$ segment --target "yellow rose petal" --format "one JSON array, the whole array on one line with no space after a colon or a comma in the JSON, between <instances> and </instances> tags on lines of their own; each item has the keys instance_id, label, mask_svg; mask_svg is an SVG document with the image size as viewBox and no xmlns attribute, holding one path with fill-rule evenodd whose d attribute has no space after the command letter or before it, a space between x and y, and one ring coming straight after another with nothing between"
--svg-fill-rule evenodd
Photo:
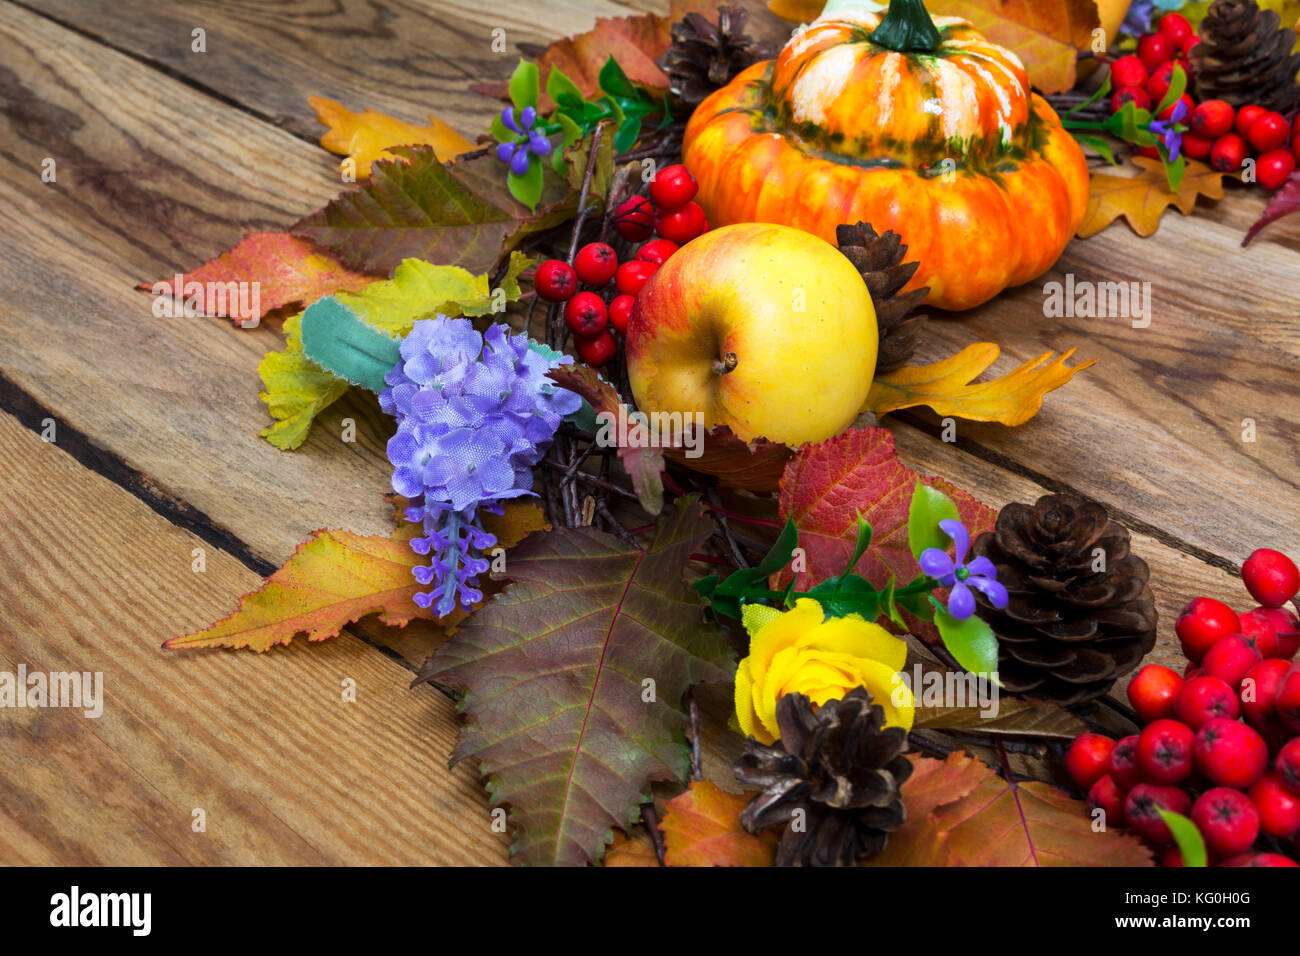
<instances>
[{"instance_id":1,"label":"yellow rose petal","mask_svg":"<svg viewBox=\"0 0 1300 956\"><path fill-rule=\"evenodd\" d=\"M735 708L737 720L741 733L747 736L755 734L755 717L752 698L753 686L747 660L741 662L737 669L735 680Z\"/></svg>"},{"instance_id":2,"label":"yellow rose petal","mask_svg":"<svg viewBox=\"0 0 1300 956\"><path fill-rule=\"evenodd\" d=\"M822 623L824 614L820 604L810 599L801 599L796 602L795 608L772 619L751 636L748 659L755 674L763 674L776 653L783 648L791 646L802 636Z\"/></svg>"},{"instance_id":3,"label":"yellow rose petal","mask_svg":"<svg viewBox=\"0 0 1300 956\"><path fill-rule=\"evenodd\" d=\"M827 621L800 638L797 643L800 647L811 646L845 653L858 658L877 660L888 665L895 671L901 670L906 664L907 650L906 642L890 634L882 627L876 624L848 618L841 618Z\"/></svg>"}]
</instances>

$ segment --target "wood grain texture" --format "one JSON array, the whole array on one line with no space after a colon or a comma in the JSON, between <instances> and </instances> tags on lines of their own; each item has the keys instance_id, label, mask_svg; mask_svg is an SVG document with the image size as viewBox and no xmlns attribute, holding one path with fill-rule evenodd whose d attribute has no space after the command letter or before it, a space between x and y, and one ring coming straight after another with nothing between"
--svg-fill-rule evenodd
<instances>
[{"instance_id":1,"label":"wood grain texture","mask_svg":"<svg viewBox=\"0 0 1300 956\"><path fill-rule=\"evenodd\" d=\"M136 499L5 415L0 415L0 469L7 493L0 497L0 608L0 670L103 672L104 712L97 720L64 708L5 710L0 730L0 863L473 864L505 861L505 838L492 831L485 796L469 769L446 770L458 723L449 700L427 687L409 689L410 672L347 634L310 648L304 642L270 655L165 652L160 641L226 614L231 595L258 585L258 577L237 562L163 519ZM190 829L194 808L206 811L206 833ZM343 680L356 684L356 703L342 701ZM203 550L205 570L193 571L196 547Z\"/></svg>"}]
</instances>

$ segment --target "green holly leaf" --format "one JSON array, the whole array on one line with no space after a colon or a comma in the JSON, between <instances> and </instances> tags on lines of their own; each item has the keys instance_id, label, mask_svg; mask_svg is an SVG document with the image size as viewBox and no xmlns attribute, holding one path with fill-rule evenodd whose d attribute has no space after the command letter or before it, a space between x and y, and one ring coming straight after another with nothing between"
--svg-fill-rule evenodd
<instances>
[{"instance_id":1,"label":"green holly leaf","mask_svg":"<svg viewBox=\"0 0 1300 956\"><path fill-rule=\"evenodd\" d=\"M992 675L996 673L998 660L998 646L996 637L989 626L982 618L975 616L960 621L936 603L934 620L945 646L959 665L966 670L975 674Z\"/></svg>"},{"instance_id":2,"label":"green holly leaf","mask_svg":"<svg viewBox=\"0 0 1300 956\"><path fill-rule=\"evenodd\" d=\"M908 522L908 543L913 556L918 559L925 550L935 548L946 552L951 540L938 524L943 520L960 520L957 506L951 498L938 489L926 485L918 479L910 502Z\"/></svg>"}]
</instances>

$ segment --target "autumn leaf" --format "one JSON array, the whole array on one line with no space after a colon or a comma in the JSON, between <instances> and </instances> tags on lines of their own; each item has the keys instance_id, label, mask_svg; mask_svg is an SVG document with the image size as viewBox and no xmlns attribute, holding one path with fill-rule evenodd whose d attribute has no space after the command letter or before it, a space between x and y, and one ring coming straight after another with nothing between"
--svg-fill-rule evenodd
<instances>
[{"instance_id":1,"label":"autumn leaf","mask_svg":"<svg viewBox=\"0 0 1300 956\"><path fill-rule=\"evenodd\" d=\"M1242 242L1242 246L1247 246L1264 228L1277 220L1300 210L1300 172L1293 172L1285 184L1271 196L1261 218L1250 228Z\"/></svg>"},{"instance_id":2,"label":"autumn leaf","mask_svg":"<svg viewBox=\"0 0 1300 956\"><path fill-rule=\"evenodd\" d=\"M324 208L294 225L292 233L327 248L349 267L390 275L403 260L410 258L463 267L473 273L491 272L501 256L531 232L557 225L571 217L576 206L576 194L567 181L543 163L543 193L535 211L518 202L509 193L503 166L491 152L442 163L429 146L392 148L404 161L381 160L373 164L369 184L341 195Z\"/></svg>"},{"instance_id":3,"label":"autumn leaf","mask_svg":"<svg viewBox=\"0 0 1300 956\"><path fill-rule=\"evenodd\" d=\"M996 703L996 713L986 716L983 707L974 703L963 706L929 706L926 697L926 685L924 680L920 687L913 688L917 704L914 720L914 728L953 731L971 731L994 736L1030 736L1071 740L1088 731L1087 725L1068 711L1054 704L1000 696ZM942 678L942 672L931 672Z\"/></svg>"},{"instance_id":4,"label":"autumn leaf","mask_svg":"<svg viewBox=\"0 0 1300 956\"><path fill-rule=\"evenodd\" d=\"M1040 410L1046 393L1064 385L1078 372L1096 363L1095 358L1072 366L1067 363L1077 350L1071 349L1058 356L1048 352L991 381L970 384L994 363L1000 354L1000 348L992 343L977 343L942 361L928 365L904 367L876 378L869 392L866 409L878 415L916 406L928 406L941 416L954 416L976 421L991 421L1015 427L1029 420Z\"/></svg>"},{"instance_id":5,"label":"autumn leaf","mask_svg":"<svg viewBox=\"0 0 1300 956\"><path fill-rule=\"evenodd\" d=\"M910 757L916 770L901 789L908 820L892 834L883 852L868 863L874 866L1152 866L1151 852L1134 836L1115 829L1094 832L1085 804L1042 782L1010 783L980 762L960 752L953 752L943 761L917 756Z\"/></svg>"},{"instance_id":6,"label":"autumn leaf","mask_svg":"<svg viewBox=\"0 0 1300 956\"><path fill-rule=\"evenodd\" d=\"M967 19L990 40L1016 53L1024 63L1032 85L1043 93L1058 93L1072 90L1077 80L1076 68L1079 51L1088 49L1093 41L1093 32L1101 26L1096 0L1059 0L1049 3L1038 0L926 0L927 9L934 16L955 16Z\"/></svg>"},{"instance_id":7,"label":"autumn leaf","mask_svg":"<svg viewBox=\"0 0 1300 956\"><path fill-rule=\"evenodd\" d=\"M1148 237L1158 230L1160 220L1167 207L1174 205L1184 214L1191 214L1199 196L1220 200L1224 194L1222 181L1225 174L1194 160L1189 160L1178 193L1170 191L1163 165L1159 160L1136 156L1133 161L1140 169L1139 174L1130 178L1094 172L1091 178L1089 203L1078 233L1079 238L1087 238L1101 231L1122 215L1138 235Z\"/></svg>"},{"instance_id":8,"label":"autumn leaf","mask_svg":"<svg viewBox=\"0 0 1300 956\"><path fill-rule=\"evenodd\" d=\"M818 17L825 6L826 0L768 0L768 7L771 12L780 17L799 23L805 23L810 22ZM884 8L887 4L880 4L877 8ZM869 8L865 3L864 7Z\"/></svg>"},{"instance_id":9,"label":"autumn leaf","mask_svg":"<svg viewBox=\"0 0 1300 956\"><path fill-rule=\"evenodd\" d=\"M613 842L606 852L603 862L604 867L656 867L660 865L653 846L647 840L632 838L621 832L616 832Z\"/></svg>"},{"instance_id":10,"label":"autumn leaf","mask_svg":"<svg viewBox=\"0 0 1300 956\"><path fill-rule=\"evenodd\" d=\"M725 425L718 425L700 433L694 433L677 448L664 451L667 458L689 469L718 478L720 486L759 492L775 492L786 464L793 454L789 446L761 438L747 442L739 438Z\"/></svg>"},{"instance_id":11,"label":"autumn leaf","mask_svg":"<svg viewBox=\"0 0 1300 956\"><path fill-rule=\"evenodd\" d=\"M476 316L485 315L520 297L518 276L531 262L520 253L511 253L510 263L496 290L492 289L487 275L476 276L456 266L439 266L417 260L408 260L397 267L391 280L373 280L357 293L337 293L334 298L368 324L395 337L408 333L415 319L435 314ZM348 382L311 361L303 351L300 313L285 321L286 346L280 351L267 353L258 368L264 387L261 397L275 421L260 434L280 450L292 450L304 443L314 417L348 391Z\"/></svg>"},{"instance_id":12,"label":"autumn leaf","mask_svg":"<svg viewBox=\"0 0 1300 956\"><path fill-rule=\"evenodd\" d=\"M320 641L337 635L344 626L376 612L384 624L402 626L416 619L434 619L431 612L414 604L413 596L427 587L415 581L411 569L429 560L412 552L410 542L420 527L407 522L390 536L366 536L344 531L317 531L256 591L244 596L234 614L200 631L168 640L163 646L168 649L222 647L252 649L261 653L303 634L310 641ZM484 528L497 536L499 547L512 548L531 532L547 528L544 512L534 501L517 500L506 503L503 515L483 515ZM439 621L451 630L470 613L460 608Z\"/></svg>"},{"instance_id":13,"label":"autumn leaf","mask_svg":"<svg viewBox=\"0 0 1300 956\"><path fill-rule=\"evenodd\" d=\"M479 611L425 663L417 677L462 688L459 707L468 717L451 763L474 757L486 779L492 806L508 804L515 838L510 851L518 862L546 865L583 865L601 857L615 827L626 828L637 819L654 781L684 780L689 768L682 695L697 681L729 681L734 665L721 635L703 622L701 605L681 578L688 559L714 530L693 499L683 499L659 523L653 543L644 551L628 547L615 537L590 529L561 529L528 538L508 556L509 585Z\"/></svg>"},{"instance_id":14,"label":"autumn leaf","mask_svg":"<svg viewBox=\"0 0 1300 956\"><path fill-rule=\"evenodd\" d=\"M823 443L803 446L788 464L780 483L779 516L782 523L792 518L799 530L799 544L804 550L806 569L797 573L797 590L807 591L820 582L844 572L856 545L859 515L873 527L871 546L860 558L855 569L877 589L884 588L892 575L904 584L921 573L909 545L907 528L912 496L918 480L945 493L957 504L959 516L973 538L993 527L997 512L939 478L923 478L898 460L892 434L882 427L849 431ZM934 626L904 614L912 633L929 641L938 639ZM773 583L783 587L791 575L786 570Z\"/></svg>"},{"instance_id":15,"label":"autumn leaf","mask_svg":"<svg viewBox=\"0 0 1300 956\"><path fill-rule=\"evenodd\" d=\"M234 248L181 277L181 290L196 314L221 315L240 321L247 318L260 320L267 313L290 304L308 302L337 291L359 289L374 281L374 276L344 268L305 240L281 233L248 233ZM231 300L232 291L227 283L256 284L258 305L255 316L237 315L239 299ZM140 283L139 288L170 296L174 294L175 276L156 283ZM185 285L196 284L192 297L185 292Z\"/></svg>"},{"instance_id":16,"label":"autumn leaf","mask_svg":"<svg viewBox=\"0 0 1300 956\"><path fill-rule=\"evenodd\" d=\"M777 842L775 829L756 835L750 834L741 827L738 817L749 801L749 796L728 793L707 780L691 781L688 790L668 802L661 823L665 841L665 863L670 866L730 866L753 867L774 866Z\"/></svg>"},{"instance_id":17,"label":"autumn leaf","mask_svg":"<svg viewBox=\"0 0 1300 956\"><path fill-rule=\"evenodd\" d=\"M353 163L352 173L358 180L370 176L371 164L377 160L398 158L389 150L394 146L415 145L430 145L439 160L447 161L475 148L473 143L447 124L430 114L428 127L418 127L374 110L355 114L335 101L312 95L307 102L316 112L318 121L330 128L320 138L320 145L326 149L348 157Z\"/></svg>"}]
</instances>

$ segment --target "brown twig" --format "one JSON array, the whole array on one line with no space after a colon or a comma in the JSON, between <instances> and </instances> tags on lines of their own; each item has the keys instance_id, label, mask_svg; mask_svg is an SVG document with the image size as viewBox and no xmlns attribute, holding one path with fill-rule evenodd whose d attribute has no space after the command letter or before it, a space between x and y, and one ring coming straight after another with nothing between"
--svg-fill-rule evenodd
<instances>
[{"instance_id":1,"label":"brown twig","mask_svg":"<svg viewBox=\"0 0 1300 956\"><path fill-rule=\"evenodd\" d=\"M627 500L638 501L637 496L629 490L584 472L575 472L574 479L617 495ZM541 461L541 466L563 473L567 471L567 465L548 459Z\"/></svg>"},{"instance_id":2,"label":"brown twig","mask_svg":"<svg viewBox=\"0 0 1300 956\"><path fill-rule=\"evenodd\" d=\"M698 706L694 693L693 685L687 692L687 702L690 721L692 780L703 780Z\"/></svg>"},{"instance_id":3,"label":"brown twig","mask_svg":"<svg viewBox=\"0 0 1300 956\"><path fill-rule=\"evenodd\" d=\"M718 491L714 488L709 490L708 497L713 517L728 548L732 559L737 569L747 568L749 565L740 547L731 534L728 517L721 510Z\"/></svg>"},{"instance_id":4,"label":"brown twig","mask_svg":"<svg viewBox=\"0 0 1300 956\"><path fill-rule=\"evenodd\" d=\"M660 866L666 866L665 855L666 851L662 832L659 826L657 814L653 801L642 804L641 810L642 818L651 839Z\"/></svg>"}]
</instances>

